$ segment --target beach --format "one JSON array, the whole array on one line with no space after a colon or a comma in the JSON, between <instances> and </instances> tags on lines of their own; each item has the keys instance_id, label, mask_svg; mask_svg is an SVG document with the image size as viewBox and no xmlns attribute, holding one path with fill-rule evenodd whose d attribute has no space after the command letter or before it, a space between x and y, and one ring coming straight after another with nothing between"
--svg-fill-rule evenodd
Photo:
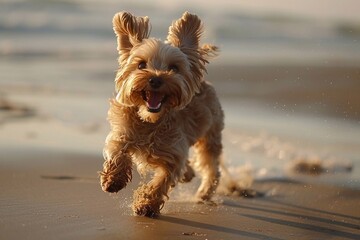
<instances>
[{"instance_id":1,"label":"beach","mask_svg":"<svg viewBox=\"0 0 360 240\"><path fill-rule=\"evenodd\" d=\"M167 202L160 217L156 219L133 216L130 209L132 190L137 184L132 184L118 194L106 194L101 191L96 174L101 161L101 156L50 151L34 151L25 155L13 152L8 152L7 164L1 166L1 239L145 239L151 236L157 239L359 239L359 212L355 207L359 205L360 191L326 185L291 181L282 181L270 180L256 183L253 188L266 193L265 197L250 199L235 197L219 197L217 206L198 205L194 202L184 201L182 197L176 197ZM180 187L184 191L185 185ZM134 182L139 181L135 177Z\"/></svg>"},{"instance_id":2,"label":"beach","mask_svg":"<svg viewBox=\"0 0 360 240\"><path fill-rule=\"evenodd\" d=\"M203 9L200 5L162 6L160 1L142 6L125 0L122 5L108 1L86 3L80 0L72 2L5 1L0 11L0 34L5 37L0 42L0 239L360 239L360 229L360 61L357 16L347 15L341 21L337 11L322 12L320 19L296 15L278 17L270 8L255 12L257 6L227 8L217 12L213 8ZM220 55L209 64L205 77L216 89L225 114L225 128L223 132L224 161L231 175L240 185L258 191L262 196L251 198L215 194L214 205L198 204L193 198L200 180L197 176L191 183L179 184L173 189L158 218L136 217L131 210L133 192L141 181L135 170L132 183L115 195L101 191L98 172L102 169L103 159L102 150L109 127L106 117L110 98L114 97L114 79L117 66L116 43L111 27L111 20L116 8L120 10L126 9L140 15L149 14L153 25L153 36L163 35L171 21L185 8L199 13L209 25L204 37L220 46ZM223 17L220 22L213 18L215 13ZM292 29L305 30L304 36ZM232 31L237 25L241 31ZM344 35L344 29L352 30Z\"/></svg>"},{"instance_id":3,"label":"beach","mask_svg":"<svg viewBox=\"0 0 360 240\"><path fill-rule=\"evenodd\" d=\"M117 194L105 194L100 189L96 173L101 163L101 156L49 151L34 151L27 155L7 151L8 164L1 166L1 239L145 239L149 237L159 239L320 239L328 238L335 239L356 239L360 236L359 221L359 212L354 208L358 203L360 195L358 190L321 184L292 181L283 181L269 180L256 183L253 188L267 193L265 197L250 199L235 197L217 197L218 206L200 205L190 201L184 201L182 197L176 197L167 202L160 217L155 219L133 216L130 209L132 190L137 184L131 184L124 190ZM182 185L181 190L187 187ZM135 177L134 182L139 180ZM189 191L185 190L190 197Z\"/></svg>"},{"instance_id":4,"label":"beach","mask_svg":"<svg viewBox=\"0 0 360 240\"><path fill-rule=\"evenodd\" d=\"M199 183L199 178L188 184L180 184L174 189L159 218L155 219L134 216L131 210L132 195L140 180L137 176L128 187L117 194L109 194L101 191L97 172L101 170L103 159L101 154L103 144L108 128L106 120L107 99L88 93L77 94L66 91L45 91L32 95L32 90L21 89L8 91L8 99L12 100L14 109L2 111L1 137L0 188L1 210L0 239L143 239L150 235L158 239L319 239L327 238L338 239L357 239L360 235L359 223L360 213L357 204L360 199L358 162L352 161L350 171L346 170L346 163L339 162L329 168L331 172L317 175L299 174L280 166L286 161L296 160L299 151L310 160L310 156L331 158L335 156L350 161L359 156L358 129L352 127L354 135L336 136L321 135L327 130L319 128L315 138L298 129L287 132L288 127L282 126L282 122L273 117L271 121L265 121L270 115L264 111L259 117L259 105L254 104L245 97L236 99L234 107L234 97L224 92L233 88L226 89L226 84L219 90L227 118L224 139L226 162L235 177L242 173L240 181L244 182L250 177L249 187L261 192L265 196L252 199L230 196L216 195L217 206L198 205L192 197ZM269 154L269 144L273 144L271 149L276 156L282 151L289 156L282 159ZM346 132L349 126L340 126L337 122L333 128L334 132ZM275 116L285 118L291 123L288 110L282 110ZM86 122L81 115L96 107L97 111L87 115ZM316 123L307 122L310 131L317 131ZM250 161L253 167L244 172L244 165ZM259 67L257 72L276 71L276 67L263 70ZM296 127L303 126L305 118L300 118ZM246 114L242 119L238 119L237 114ZM53 117L54 113L60 114L63 118ZM353 118L349 125L356 123L357 119ZM242 66L250 72L255 69ZM210 71L219 72L226 67ZM255 84L256 79L251 79L251 84ZM31 114L23 109L32 109ZM275 136L282 140L273 141ZM231 112L237 108L236 113Z\"/></svg>"}]
</instances>

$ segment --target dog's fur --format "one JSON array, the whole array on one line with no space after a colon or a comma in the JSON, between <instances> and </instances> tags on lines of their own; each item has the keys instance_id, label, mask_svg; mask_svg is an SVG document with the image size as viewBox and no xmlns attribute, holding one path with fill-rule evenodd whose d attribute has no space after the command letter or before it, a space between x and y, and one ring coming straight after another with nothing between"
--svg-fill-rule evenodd
<instances>
[{"instance_id":1,"label":"dog's fur","mask_svg":"<svg viewBox=\"0 0 360 240\"><path fill-rule=\"evenodd\" d=\"M138 188L134 194L133 210L137 215L154 216L158 214L168 196L169 190L175 186L177 182L189 182L194 175L193 166L201 176L202 181L197 193L197 198L202 201L210 201L218 185L220 174L220 156L222 152L221 133L224 127L224 115L220 104L213 87L203 79L203 75L206 70L205 65L212 56L216 55L217 47L210 45L199 46L199 41L202 34L202 23L198 17L187 12L170 26L169 33L165 42L149 37L150 30L149 19L145 17L136 17L126 12L120 12L113 17L113 28L117 36L119 59L119 69L115 79L117 95L115 99L111 99L108 119L112 128L106 139L103 170L100 174L102 190L109 192L117 192L126 186L128 182L132 180L132 167L133 163L137 166L137 170L143 175L149 170L153 171L152 180ZM192 145L195 149L196 156L192 161L188 160L189 149Z\"/></svg>"}]
</instances>

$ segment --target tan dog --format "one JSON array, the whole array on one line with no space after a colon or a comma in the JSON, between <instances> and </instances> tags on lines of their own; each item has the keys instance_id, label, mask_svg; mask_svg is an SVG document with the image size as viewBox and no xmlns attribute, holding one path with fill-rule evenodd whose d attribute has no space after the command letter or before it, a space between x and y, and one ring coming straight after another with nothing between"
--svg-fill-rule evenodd
<instances>
[{"instance_id":1,"label":"tan dog","mask_svg":"<svg viewBox=\"0 0 360 240\"><path fill-rule=\"evenodd\" d=\"M175 186L177 182L189 182L194 175L193 166L201 176L202 181L197 193L198 200L209 202L218 185L220 174L220 156L222 152L221 133L224 126L224 115L214 89L210 84L203 80L203 74L209 58L216 53L217 47L209 45L198 46L202 31L202 23L198 17L187 12L170 26L168 36L165 42L149 37L150 27L148 17L136 17L126 12L122 12L115 15L113 19L113 27L117 37L120 66L115 80L117 93L116 99L111 99L108 117L111 127L111 131L107 137L104 149L104 156L105 160L101 174L101 185L103 190L109 192L117 192L126 186L128 182L132 180L132 165L135 164L140 174L144 175L149 170L153 171L152 180L138 188L134 194L133 210L137 215L154 216L158 214L168 196L169 190ZM195 147L196 156L190 163L189 158L189 149L191 145Z\"/></svg>"}]
</instances>

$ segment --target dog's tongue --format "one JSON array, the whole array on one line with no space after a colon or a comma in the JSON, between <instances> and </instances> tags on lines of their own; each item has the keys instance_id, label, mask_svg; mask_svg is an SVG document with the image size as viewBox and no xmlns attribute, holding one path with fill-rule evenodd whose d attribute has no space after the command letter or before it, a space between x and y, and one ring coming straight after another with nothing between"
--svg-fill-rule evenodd
<instances>
[{"instance_id":1,"label":"dog's tongue","mask_svg":"<svg viewBox=\"0 0 360 240\"><path fill-rule=\"evenodd\" d=\"M161 102L163 99L163 95L157 92L151 91L147 91L146 93L147 103L149 108L153 109L157 109L161 106Z\"/></svg>"}]
</instances>

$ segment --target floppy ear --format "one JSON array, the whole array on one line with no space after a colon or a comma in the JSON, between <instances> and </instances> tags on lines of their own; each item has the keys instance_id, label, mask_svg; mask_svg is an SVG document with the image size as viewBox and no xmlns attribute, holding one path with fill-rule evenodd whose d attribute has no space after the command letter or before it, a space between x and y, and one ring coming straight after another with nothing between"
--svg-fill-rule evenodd
<instances>
[{"instance_id":1,"label":"floppy ear","mask_svg":"<svg viewBox=\"0 0 360 240\"><path fill-rule=\"evenodd\" d=\"M172 23L169 29L169 32L167 38L167 42L176 47L180 48L181 50L186 49L198 49L199 45L200 38L203 33L201 20L195 15L188 13L190 12L185 12L180 19Z\"/></svg>"},{"instance_id":2,"label":"floppy ear","mask_svg":"<svg viewBox=\"0 0 360 240\"><path fill-rule=\"evenodd\" d=\"M117 49L120 55L119 60L120 65L124 60L128 58L129 53L133 46L141 42L144 38L148 38L150 32L149 21L149 17L138 17L134 16L127 12L118 12L113 18L113 29L117 37L117 45L118 43Z\"/></svg>"}]
</instances>

